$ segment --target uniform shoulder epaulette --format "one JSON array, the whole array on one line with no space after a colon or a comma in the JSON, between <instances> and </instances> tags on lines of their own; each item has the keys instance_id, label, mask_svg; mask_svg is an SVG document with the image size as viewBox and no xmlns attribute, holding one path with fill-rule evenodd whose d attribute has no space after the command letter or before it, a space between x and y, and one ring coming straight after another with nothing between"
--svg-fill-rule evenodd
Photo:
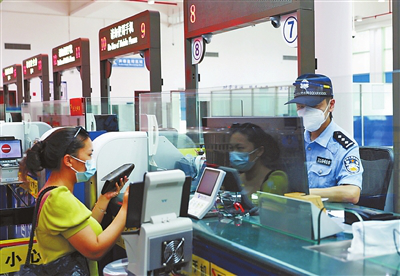
<instances>
[{"instance_id":1,"label":"uniform shoulder epaulette","mask_svg":"<svg viewBox=\"0 0 400 276\"><path fill-rule=\"evenodd\" d=\"M335 131L333 134L333 138L342 146L346 149L349 149L352 145L356 144L354 142L340 131Z\"/></svg>"}]
</instances>

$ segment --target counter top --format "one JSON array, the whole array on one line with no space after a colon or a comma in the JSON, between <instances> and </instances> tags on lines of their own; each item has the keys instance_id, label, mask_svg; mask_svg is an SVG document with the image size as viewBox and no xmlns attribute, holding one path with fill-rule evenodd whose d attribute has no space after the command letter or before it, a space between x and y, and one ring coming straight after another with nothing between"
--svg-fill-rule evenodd
<instances>
[{"instance_id":1,"label":"counter top","mask_svg":"<svg viewBox=\"0 0 400 276\"><path fill-rule=\"evenodd\" d=\"M239 260L247 262L262 269L266 272L273 271L288 274L319 275L391 275L396 273L400 266L400 255L393 254L350 261L346 260L347 248L352 238L352 234L341 233L322 240L320 245L326 245L330 243L334 245L342 245L333 250L346 250L341 252L342 258L334 257L308 248L316 245L316 242L297 238L278 231L260 226L257 221L257 217L252 217L239 223L229 219L211 218L200 220L193 220L194 238L194 255L202 251L196 249L196 245L203 244L217 248L235 256ZM217 265L235 274L235 265L227 264L223 262L218 263L217 257ZM215 258L210 255L209 261L215 262ZM203 258L208 256L199 256Z\"/></svg>"}]
</instances>

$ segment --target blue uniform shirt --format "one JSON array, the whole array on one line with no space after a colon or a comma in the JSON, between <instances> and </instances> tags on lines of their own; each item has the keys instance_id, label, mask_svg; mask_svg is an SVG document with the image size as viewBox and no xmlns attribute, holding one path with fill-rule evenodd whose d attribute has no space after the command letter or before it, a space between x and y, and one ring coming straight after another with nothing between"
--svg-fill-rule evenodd
<instances>
[{"instance_id":1,"label":"blue uniform shirt","mask_svg":"<svg viewBox=\"0 0 400 276\"><path fill-rule=\"evenodd\" d=\"M363 168L360 160L358 144L354 141L349 139L349 135L335 123L331 121L327 128L323 131L317 139L313 141L310 140L310 131L305 131L304 135L309 187L312 188L323 188L347 184L355 185L362 188L362 178Z\"/></svg>"}]
</instances>

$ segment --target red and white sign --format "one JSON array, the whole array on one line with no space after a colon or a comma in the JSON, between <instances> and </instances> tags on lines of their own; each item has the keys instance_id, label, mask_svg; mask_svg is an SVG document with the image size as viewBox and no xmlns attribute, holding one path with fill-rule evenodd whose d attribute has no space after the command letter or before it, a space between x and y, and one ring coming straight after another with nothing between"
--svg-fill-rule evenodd
<instances>
[{"instance_id":1,"label":"red and white sign","mask_svg":"<svg viewBox=\"0 0 400 276\"><path fill-rule=\"evenodd\" d=\"M9 153L11 150L11 146L7 144L5 144L1 147L1 151L4 153Z\"/></svg>"}]
</instances>

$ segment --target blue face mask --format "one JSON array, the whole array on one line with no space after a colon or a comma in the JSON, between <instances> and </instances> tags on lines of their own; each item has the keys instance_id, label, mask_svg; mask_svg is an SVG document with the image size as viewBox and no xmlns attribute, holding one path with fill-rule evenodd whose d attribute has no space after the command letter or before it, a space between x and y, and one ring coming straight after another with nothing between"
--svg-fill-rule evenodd
<instances>
[{"instance_id":1,"label":"blue face mask","mask_svg":"<svg viewBox=\"0 0 400 276\"><path fill-rule=\"evenodd\" d=\"M250 170L254 165L256 160L257 160L258 156L252 161L249 161L249 158L250 154L254 153L257 149L254 150L250 152L239 152L233 151L229 153L230 157L230 162L231 166L241 172L245 172Z\"/></svg>"},{"instance_id":2,"label":"blue face mask","mask_svg":"<svg viewBox=\"0 0 400 276\"><path fill-rule=\"evenodd\" d=\"M70 168L76 173L76 177L77 183L84 182L88 181L96 172L96 165L93 159L85 161L79 159L71 155L72 158L85 164L86 171L84 172L79 172L71 166Z\"/></svg>"}]
</instances>

